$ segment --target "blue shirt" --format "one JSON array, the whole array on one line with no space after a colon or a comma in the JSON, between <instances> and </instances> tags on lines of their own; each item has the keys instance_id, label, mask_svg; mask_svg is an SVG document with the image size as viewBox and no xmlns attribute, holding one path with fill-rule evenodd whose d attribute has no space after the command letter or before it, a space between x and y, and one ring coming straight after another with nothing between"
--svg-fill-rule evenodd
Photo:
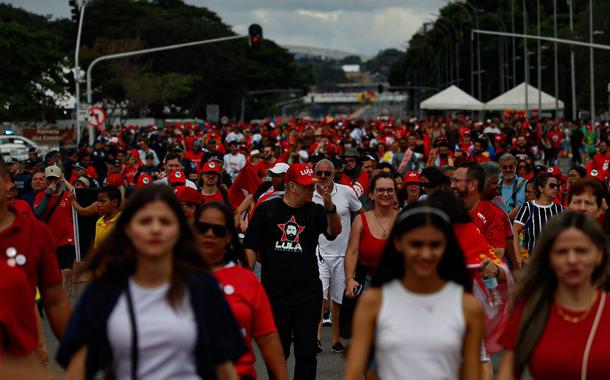
<instances>
[{"instance_id":1,"label":"blue shirt","mask_svg":"<svg viewBox=\"0 0 610 380\"><path fill-rule=\"evenodd\" d=\"M526 180L516 175L512 182L507 186L504 185L504 182L501 183L501 196L504 201L505 205L505 211L509 212L516 207L521 206L525 201ZM515 201L513 201L513 193L516 189Z\"/></svg>"}]
</instances>

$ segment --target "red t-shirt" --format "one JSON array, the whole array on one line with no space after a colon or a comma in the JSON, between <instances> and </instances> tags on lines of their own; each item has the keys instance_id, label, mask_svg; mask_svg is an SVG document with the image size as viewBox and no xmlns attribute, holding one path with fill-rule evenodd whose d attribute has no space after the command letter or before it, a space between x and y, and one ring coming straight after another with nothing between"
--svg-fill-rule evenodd
<instances>
[{"instance_id":1,"label":"red t-shirt","mask_svg":"<svg viewBox=\"0 0 610 380\"><path fill-rule=\"evenodd\" d=\"M548 319L542 335L530 358L529 369L533 377L538 380L580 379L582 360L585 347L597 310L600 300L599 295L588 316L583 320L577 323L567 322L559 315L555 303L551 306ZM591 349L588 363L587 380L605 380L610 378L610 320L610 303L607 299L602 315ZM518 304L513 311L500 342L505 349L514 350L516 345L524 304ZM576 317L582 315L582 313L565 312Z\"/></svg>"},{"instance_id":2,"label":"red t-shirt","mask_svg":"<svg viewBox=\"0 0 610 380\"><path fill-rule=\"evenodd\" d=\"M0 340L0 363L5 354L13 356L24 356L33 352L38 347L38 333L34 311L34 303L31 297L33 290L25 274L16 267L11 267L6 263L5 258L0 258L0 300L0 335L3 337Z\"/></svg>"},{"instance_id":3,"label":"red t-shirt","mask_svg":"<svg viewBox=\"0 0 610 380\"><path fill-rule=\"evenodd\" d=\"M31 288L31 294L30 299L33 305L35 294L35 287L38 286L41 290L62 284L62 278L55 252L56 248L52 234L48 227L36 219L20 214L12 209L15 214L15 219L12 225L0 232L0 253L4 254L8 248L12 247L16 249L17 254L23 254L26 258L26 264L17 267L22 269L28 278Z\"/></svg>"},{"instance_id":4,"label":"red t-shirt","mask_svg":"<svg viewBox=\"0 0 610 380\"><path fill-rule=\"evenodd\" d=\"M339 183L344 185L349 186L355 191L357 196L360 197L367 194L369 190L369 176L367 172L361 171L358 178L354 181L351 177L344 173L340 178Z\"/></svg>"},{"instance_id":5,"label":"red t-shirt","mask_svg":"<svg viewBox=\"0 0 610 380\"><path fill-rule=\"evenodd\" d=\"M277 331L274 321L269 301L262 285L252 271L235 265L214 271L214 275L221 284L227 301L240 328L249 351L243 355L235 365L237 372L240 377L250 376L256 379L256 371L254 366L255 358L251 342L254 339L273 333Z\"/></svg>"},{"instance_id":6,"label":"red t-shirt","mask_svg":"<svg viewBox=\"0 0 610 380\"><path fill-rule=\"evenodd\" d=\"M593 168L591 169L597 169L598 171L607 172L610 167L610 153L603 154L601 153L597 153L593 158Z\"/></svg>"},{"instance_id":7,"label":"red t-shirt","mask_svg":"<svg viewBox=\"0 0 610 380\"><path fill-rule=\"evenodd\" d=\"M224 204L224 200L220 191L221 190L217 190L215 194L212 195L201 193L201 196L204 203L207 202L217 201L218 202L223 202Z\"/></svg>"},{"instance_id":8,"label":"red t-shirt","mask_svg":"<svg viewBox=\"0 0 610 380\"><path fill-rule=\"evenodd\" d=\"M490 245L494 248L505 248L506 239L507 235L505 229L505 224L504 220L505 216L494 204L488 201L480 201L470 212L473 222L480 231Z\"/></svg>"},{"instance_id":9,"label":"red t-shirt","mask_svg":"<svg viewBox=\"0 0 610 380\"><path fill-rule=\"evenodd\" d=\"M135 177L138 171L138 169L134 167L126 167L123 172L123 177L126 182L130 185L134 185L136 184Z\"/></svg>"},{"instance_id":10,"label":"red t-shirt","mask_svg":"<svg viewBox=\"0 0 610 380\"><path fill-rule=\"evenodd\" d=\"M563 132L559 131L552 130L547 133L547 138L552 148L558 149L562 148L562 147L564 140Z\"/></svg>"},{"instance_id":11,"label":"red t-shirt","mask_svg":"<svg viewBox=\"0 0 610 380\"><path fill-rule=\"evenodd\" d=\"M13 207L16 212L21 214L27 217L32 217L30 218L36 219L36 218L30 206L26 201L19 199L17 199L14 204Z\"/></svg>"},{"instance_id":12,"label":"red t-shirt","mask_svg":"<svg viewBox=\"0 0 610 380\"><path fill-rule=\"evenodd\" d=\"M72 213L72 207L68 191L64 191L63 194L51 196L48 201L44 213L40 216L40 220L44 221L50 229L55 239L55 245L57 246L74 245L74 237ZM40 204L46 194L45 192L41 192L36 195L34 202L34 207ZM59 202L50 217L47 216L57 202Z\"/></svg>"},{"instance_id":13,"label":"red t-shirt","mask_svg":"<svg viewBox=\"0 0 610 380\"><path fill-rule=\"evenodd\" d=\"M203 157L203 153L202 151L197 154L190 150L185 153L184 158L189 160L193 162L197 168L198 167L199 167L201 163L201 161Z\"/></svg>"}]
</instances>

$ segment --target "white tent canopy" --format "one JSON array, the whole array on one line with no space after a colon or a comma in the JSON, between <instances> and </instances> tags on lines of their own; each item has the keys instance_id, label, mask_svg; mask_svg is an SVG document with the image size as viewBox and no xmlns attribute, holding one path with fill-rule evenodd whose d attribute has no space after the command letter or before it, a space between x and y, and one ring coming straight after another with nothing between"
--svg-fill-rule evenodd
<instances>
[{"instance_id":1,"label":"white tent canopy","mask_svg":"<svg viewBox=\"0 0 610 380\"><path fill-rule=\"evenodd\" d=\"M420 107L421 109L436 110L474 110L476 111L484 109L484 104L454 85L453 85L421 102Z\"/></svg>"},{"instance_id":2,"label":"white tent canopy","mask_svg":"<svg viewBox=\"0 0 610 380\"><path fill-rule=\"evenodd\" d=\"M525 110L525 87L526 89L525 81L505 93L491 100L485 104L485 109L490 111L511 109L518 110ZM528 84L527 88L528 102L528 106L529 110L538 110L539 106L538 95L538 89ZM541 94L541 111L548 111L555 110L556 105L554 97L542 91ZM564 110L564 104L560 99L558 102L558 109Z\"/></svg>"}]
</instances>

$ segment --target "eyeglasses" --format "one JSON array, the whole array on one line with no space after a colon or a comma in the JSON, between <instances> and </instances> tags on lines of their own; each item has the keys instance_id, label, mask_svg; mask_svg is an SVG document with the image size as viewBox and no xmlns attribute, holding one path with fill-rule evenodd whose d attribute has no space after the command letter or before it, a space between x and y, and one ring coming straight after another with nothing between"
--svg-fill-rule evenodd
<instances>
[{"instance_id":1,"label":"eyeglasses","mask_svg":"<svg viewBox=\"0 0 610 380\"><path fill-rule=\"evenodd\" d=\"M329 171L317 171L315 172L316 176L320 177L324 176L326 177L330 177L332 173Z\"/></svg>"},{"instance_id":2,"label":"eyeglasses","mask_svg":"<svg viewBox=\"0 0 610 380\"><path fill-rule=\"evenodd\" d=\"M204 222L196 222L195 227L198 233L202 235L205 234L211 229L215 237L224 237L227 235L228 231L226 226L216 224L212 224Z\"/></svg>"},{"instance_id":3,"label":"eyeglasses","mask_svg":"<svg viewBox=\"0 0 610 380\"><path fill-rule=\"evenodd\" d=\"M377 188L374 190L378 193L383 194L383 193L392 194L396 191L395 190L394 188Z\"/></svg>"},{"instance_id":4,"label":"eyeglasses","mask_svg":"<svg viewBox=\"0 0 610 380\"><path fill-rule=\"evenodd\" d=\"M560 186L558 184L554 183L549 183L547 184L550 189L556 189Z\"/></svg>"},{"instance_id":5,"label":"eyeglasses","mask_svg":"<svg viewBox=\"0 0 610 380\"><path fill-rule=\"evenodd\" d=\"M514 165L504 165L506 166L501 166L501 169L504 170L510 170L514 169Z\"/></svg>"}]
</instances>

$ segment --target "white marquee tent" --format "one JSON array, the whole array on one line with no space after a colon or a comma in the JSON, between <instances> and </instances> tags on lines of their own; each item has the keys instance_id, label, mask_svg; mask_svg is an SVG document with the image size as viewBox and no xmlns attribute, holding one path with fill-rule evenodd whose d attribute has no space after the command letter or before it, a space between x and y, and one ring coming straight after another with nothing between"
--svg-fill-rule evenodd
<instances>
[{"instance_id":1,"label":"white marquee tent","mask_svg":"<svg viewBox=\"0 0 610 380\"><path fill-rule=\"evenodd\" d=\"M463 110L478 111L484 109L484 104L478 100L454 85L453 85L434 95L420 103L420 108L430 110Z\"/></svg>"},{"instance_id":2,"label":"white marquee tent","mask_svg":"<svg viewBox=\"0 0 610 380\"><path fill-rule=\"evenodd\" d=\"M525 110L525 81L505 93L491 100L485 104L485 109L489 111L498 110L514 109L515 110ZM529 110L538 110L539 106L538 95L538 89L528 84L527 91L528 101L527 101ZM541 105L540 110L545 111L554 111L556 106L554 97L542 91L541 94ZM564 104L560 99L558 102L558 109L563 110L564 108Z\"/></svg>"}]
</instances>

